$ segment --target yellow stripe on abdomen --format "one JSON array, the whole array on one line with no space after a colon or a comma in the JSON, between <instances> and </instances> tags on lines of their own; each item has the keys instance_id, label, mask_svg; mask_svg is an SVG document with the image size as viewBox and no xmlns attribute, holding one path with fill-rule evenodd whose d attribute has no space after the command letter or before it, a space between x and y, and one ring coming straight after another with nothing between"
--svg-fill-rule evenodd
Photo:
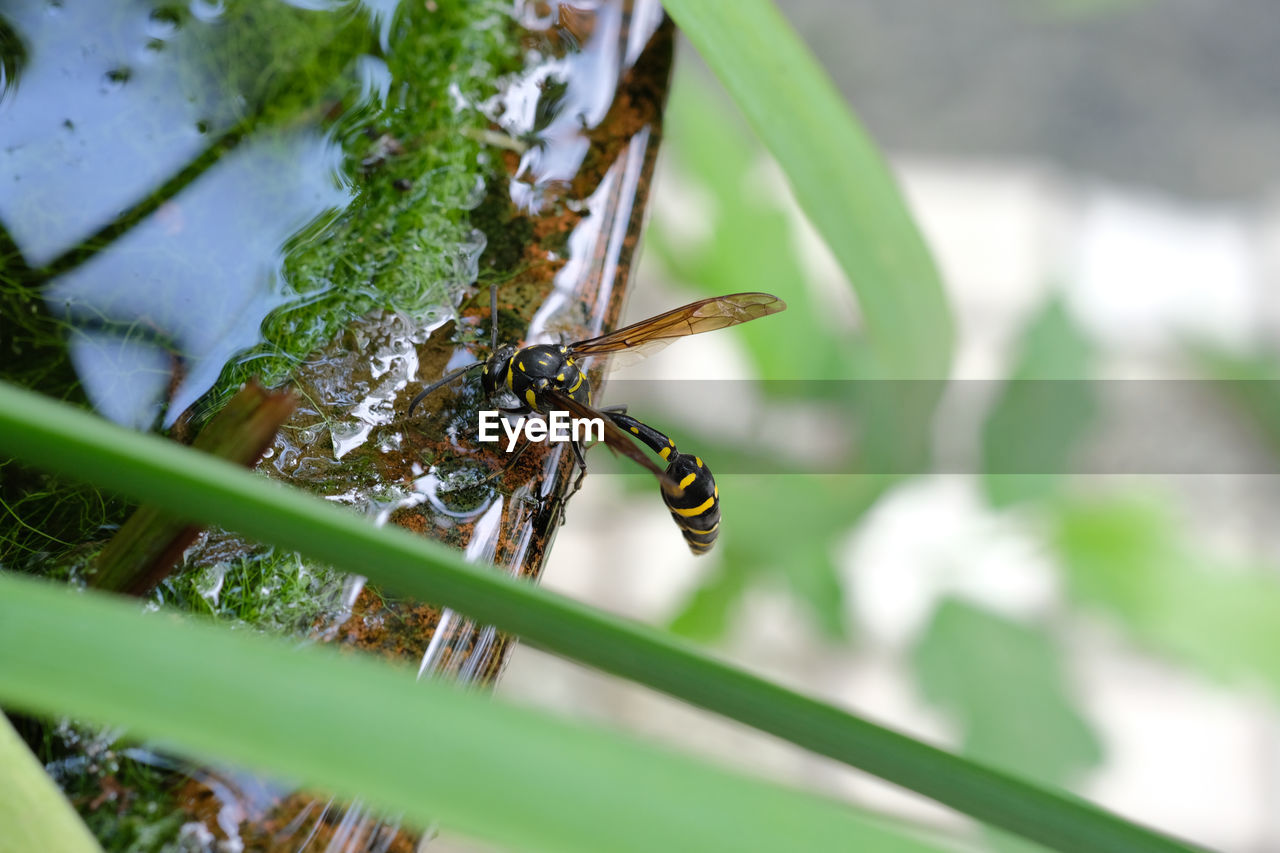
<instances>
[{"instance_id":1,"label":"yellow stripe on abdomen","mask_svg":"<svg viewBox=\"0 0 1280 853\"><path fill-rule=\"evenodd\" d=\"M686 509L672 506L670 507L671 512L686 518L690 518L704 513L716 503L717 497L713 495L700 505L694 508Z\"/></svg>"}]
</instances>

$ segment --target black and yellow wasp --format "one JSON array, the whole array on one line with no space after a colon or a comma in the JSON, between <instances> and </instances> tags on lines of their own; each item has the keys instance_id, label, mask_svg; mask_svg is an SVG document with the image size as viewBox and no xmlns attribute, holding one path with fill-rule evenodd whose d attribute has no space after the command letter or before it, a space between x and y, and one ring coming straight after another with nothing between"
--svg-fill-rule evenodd
<instances>
[{"instance_id":1,"label":"black and yellow wasp","mask_svg":"<svg viewBox=\"0 0 1280 853\"><path fill-rule=\"evenodd\" d=\"M706 552L714 544L719 526L719 492L709 469L698 456L680 453L668 436L630 416L621 407L599 410L593 408L590 383L578 360L626 352L631 357L647 355L678 338L729 327L785 310L785 302L769 293L747 292L700 300L597 337L569 344L520 346L498 344L496 290L491 288L492 356L455 369L418 393L408 405L410 417L418 404L434 391L479 368L484 393L496 400L509 393L519 404L501 410L514 416L565 410L574 418L601 419L605 444L651 471L661 484L663 499L695 555ZM657 466L626 436L630 434L659 455L667 465L665 471ZM583 447L576 440L571 444L582 473L586 468Z\"/></svg>"}]
</instances>

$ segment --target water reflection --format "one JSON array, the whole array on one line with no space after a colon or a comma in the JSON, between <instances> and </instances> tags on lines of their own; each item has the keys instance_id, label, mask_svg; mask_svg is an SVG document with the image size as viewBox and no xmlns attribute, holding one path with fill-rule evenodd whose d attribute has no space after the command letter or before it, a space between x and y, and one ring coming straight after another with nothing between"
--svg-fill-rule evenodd
<instances>
[{"instance_id":1,"label":"water reflection","mask_svg":"<svg viewBox=\"0 0 1280 853\"><path fill-rule=\"evenodd\" d=\"M122 345L116 355L125 376L132 376L124 341L142 362L153 363L158 354L183 353L183 375L172 390L165 426L213 385L227 360L259 343L261 319L294 296L283 277L283 245L297 231L322 214L347 203L352 193L334 183L343 156L339 147L315 133L296 133L256 139L237 148L102 252L57 279L44 292L49 311L92 335L74 334L69 343L76 364L86 361L85 347L101 352L113 336ZM95 405L112 392L102 386L95 373L79 372L88 394ZM123 418L109 408L103 414L133 425L150 426L136 411ZM150 337L152 352L144 352L140 334ZM165 394L168 378L156 391Z\"/></svg>"},{"instance_id":2,"label":"water reflection","mask_svg":"<svg viewBox=\"0 0 1280 853\"><path fill-rule=\"evenodd\" d=\"M200 126L217 133L230 127L236 116L235 104L187 72L181 54L189 29L180 29L175 14L156 15L150 2L52 4L41 0L15 0L4 5L4 16L26 46L28 55L19 86L13 87L0 115L0 220L28 264L40 268L89 238L186 166L210 143ZM150 44L167 42L167 50L157 52Z\"/></svg>"},{"instance_id":3,"label":"water reflection","mask_svg":"<svg viewBox=\"0 0 1280 853\"><path fill-rule=\"evenodd\" d=\"M41 284L48 314L65 324L70 358L90 402L111 420L139 428L171 424L211 387L234 356L262 344L261 326L270 313L297 299L302 288L315 300L317 282L294 287L284 277L285 250L305 228L347 207L354 195L342 173L343 151L333 137L334 115L300 106L291 119L255 129L255 117L288 86L277 79L295 71L276 54L287 53L287 33L257 34L257 14L267 23L298 22L298 9L328 9L339 4L276 0L231 8L221 0L192 0L184 7L137 1L66 4L44 0L11 0L0 5L0 196L0 227L18 254L4 262L11 272ZM385 61L359 52L361 36L346 41L331 65L312 74L349 75L347 116L384 100L391 84ZM342 32L356 7L344 3L346 17L326 24L329 32ZM389 15L393 4L384 2L369 14Z\"/></svg>"},{"instance_id":4,"label":"water reflection","mask_svg":"<svg viewBox=\"0 0 1280 853\"><path fill-rule=\"evenodd\" d=\"M521 3L522 22L531 29L553 32L559 55L534 67L508 87L499 103L491 104L492 117L509 134L532 142L522 155L515 179L511 184L511 199L520 207L531 212L541 211L553 195L559 195L579 172L591 145L590 130L599 126L614 103L617 82L622 71L632 66L662 20L662 8L656 0L637 0L626 9L622 3Z\"/></svg>"},{"instance_id":5,"label":"water reflection","mask_svg":"<svg viewBox=\"0 0 1280 853\"><path fill-rule=\"evenodd\" d=\"M11 27L0 9L0 106L2 106L7 96L14 88L20 75L26 64L26 49L18 35Z\"/></svg>"}]
</instances>

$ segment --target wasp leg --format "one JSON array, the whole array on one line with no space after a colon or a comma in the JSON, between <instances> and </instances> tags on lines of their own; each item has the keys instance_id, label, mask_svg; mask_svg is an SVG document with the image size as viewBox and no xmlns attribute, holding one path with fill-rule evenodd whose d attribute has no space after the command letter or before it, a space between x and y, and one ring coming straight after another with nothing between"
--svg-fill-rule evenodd
<instances>
[{"instance_id":1,"label":"wasp leg","mask_svg":"<svg viewBox=\"0 0 1280 853\"><path fill-rule=\"evenodd\" d=\"M488 476L483 482L486 484L494 481L506 474L518 461L523 454L532 446L533 442L525 441L522 445L501 468Z\"/></svg>"},{"instance_id":2,"label":"wasp leg","mask_svg":"<svg viewBox=\"0 0 1280 853\"><path fill-rule=\"evenodd\" d=\"M485 483L495 480L502 476L513 467L533 443L527 440L522 440L520 448L495 472L485 479ZM524 417L531 411L523 408L514 409L499 406L498 411L505 415L518 416Z\"/></svg>"},{"instance_id":3,"label":"wasp leg","mask_svg":"<svg viewBox=\"0 0 1280 853\"><path fill-rule=\"evenodd\" d=\"M585 472L586 466L586 462L584 454L584 449L580 441L576 439L572 439L570 443L575 455L577 465Z\"/></svg>"},{"instance_id":4,"label":"wasp leg","mask_svg":"<svg viewBox=\"0 0 1280 853\"><path fill-rule=\"evenodd\" d=\"M499 347L498 342L498 320L497 297L497 286L495 282L490 285L490 302L491 314L490 318L491 328L491 353L496 353Z\"/></svg>"},{"instance_id":5,"label":"wasp leg","mask_svg":"<svg viewBox=\"0 0 1280 853\"><path fill-rule=\"evenodd\" d=\"M617 423L616 419L611 416L616 415L625 415L628 407L624 404L616 404L598 409L599 412L610 416L610 419Z\"/></svg>"},{"instance_id":6,"label":"wasp leg","mask_svg":"<svg viewBox=\"0 0 1280 853\"><path fill-rule=\"evenodd\" d=\"M538 513L539 525L548 530L565 522L565 515L563 499L558 498L550 498L545 501Z\"/></svg>"},{"instance_id":7,"label":"wasp leg","mask_svg":"<svg viewBox=\"0 0 1280 853\"><path fill-rule=\"evenodd\" d=\"M572 439L570 443L575 456L575 461L578 468L578 474L569 492L565 497L565 502L578 492L581 488L587 472L586 462L583 448L581 442L577 439Z\"/></svg>"}]
</instances>

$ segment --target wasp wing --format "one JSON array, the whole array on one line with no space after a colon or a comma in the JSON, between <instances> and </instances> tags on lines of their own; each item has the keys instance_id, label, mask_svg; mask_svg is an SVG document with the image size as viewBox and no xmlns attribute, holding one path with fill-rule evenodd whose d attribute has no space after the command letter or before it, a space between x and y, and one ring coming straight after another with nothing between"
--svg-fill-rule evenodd
<instances>
[{"instance_id":1,"label":"wasp wing","mask_svg":"<svg viewBox=\"0 0 1280 853\"><path fill-rule=\"evenodd\" d=\"M676 481L650 460L630 438L615 425L612 419L595 409L577 401L555 389L547 389L543 392L548 403L547 411L566 410L575 418L598 419L603 423L603 441L614 451L633 460L651 472L663 485L677 495L682 494L683 490Z\"/></svg>"},{"instance_id":2,"label":"wasp wing","mask_svg":"<svg viewBox=\"0 0 1280 853\"><path fill-rule=\"evenodd\" d=\"M653 353L677 338L724 328L783 311L786 306L782 300L770 294L757 292L747 292L701 300L652 317L607 334L570 345L570 354L576 357L603 355L627 351L631 361Z\"/></svg>"}]
</instances>

